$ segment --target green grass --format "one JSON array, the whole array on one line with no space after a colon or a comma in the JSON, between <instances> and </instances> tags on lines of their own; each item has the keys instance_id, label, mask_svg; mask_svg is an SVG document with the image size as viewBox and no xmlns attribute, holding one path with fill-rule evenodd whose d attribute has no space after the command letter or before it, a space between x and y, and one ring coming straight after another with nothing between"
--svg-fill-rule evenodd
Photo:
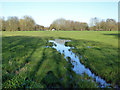
<instances>
[{"instance_id":1,"label":"green grass","mask_svg":"<svg viewBox=\"0 0 120 90\"><path fill-rule=\"evenodd\" d=\"M67 41L66 46L73 46L76 48L72 50L77 55L82 55L82 59L80 58L81 63L83 63L86 67L90 68L92 72L93 72L98 76L100 76L106 80L107 82L112 84L112 86L119 85L120 85L120 78L118 70L118 66L120 62L118 59L118 48L112 47L111 45L107 45L105 44L92 41L88 41L82 40L81 41L75 40L70 41L72 42L68 42ZM90 46L90 48L87 47Z\"/></svg>"},{"instance_id":2,"label":"green grass","mask_svg":"<svg viewBox=\"0 0 120 90\"><path fill-rule=\"evenodd\" d=\"M69 38L77 40L82 40L80 39L85 40L95 41L111 45L115 47L118 47L118 37L119 35L120 37L120 33L118 36L118 32L119 31L16 31L14 32L2 32L2 35L5 36L30 36L43 37L47 37L62 38Z\"/></svg>"},{"instance_id":3,"label":"green grass","mask_svg":"<svg viewBox=\"0 0 120 90\"><path fill-rule=\"evenodd\" d=\"M2 58L2 67L3 71L2 75L3 83L3 88L18 87L35 88L40 87L44 88L49 87L79 87L83 88L88 87L94 88L95 87L95 83L90 81L90 82L86 80L82 81L80 75L76 75L71 69L71 65L64 59L62 55L54 49L50 48L45 48L46 45L52 46L51 45L47 40L59 38L72 39L72 42L66 43L66 45L73 46L76 48L72 51L76 53L77 55L81 55L84 57L80 61L85 64L85 66L90 68L93 72L102 77L108 82L111 82L113 87L116 84L120 85L120 77L118 77L118 63L120 63L118 60L118 36L119 36L117 31L54 31L25 31L21 32L17 31L15 32L4 32L2 33L3 37ZM72 75L74 79L72 80L69 75ZM87 46L89 46L92 48L87 48ZM87 78L85 75L85 79Z\"/></svg>"},{"instance_id":4,"label":"green grass","mask_svg":"<svg viewBox=\"0 0 120 90\"><path fill-rule=\"evenodd\" d=\"M77 75L72 71L71 66L64 58L61 54L54 49L50 48L45 48L45 46L52 46L50 45L52 44L48 43L48 39L53 39L51 38L32 37L20 36L13 36L9 37L3 37L3 49L2 47L3 52L2 57L3 55L2 70L3 70L2 77L3 83L2 87L5 88L49 88L47 87L54 88L66 88L83 87L94 88L96 87L94 82L85 80L83 82L80 78L82 77L79 75ZM72 80L70 77L71 74L74 79Z\"/></svg>"}]
</instances>

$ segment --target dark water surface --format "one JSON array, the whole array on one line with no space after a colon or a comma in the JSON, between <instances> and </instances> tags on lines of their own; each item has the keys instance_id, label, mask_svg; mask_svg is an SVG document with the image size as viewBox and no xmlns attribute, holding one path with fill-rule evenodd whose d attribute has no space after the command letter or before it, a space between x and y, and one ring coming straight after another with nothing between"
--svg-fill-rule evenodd
<instances>
[{"instance_id":1,"label":"dark water surface","mask_svg":"<svg viewBox=\"0 0 120 90\"><path fill-rule=\"evenodd\" d=\"M48 41L54 43L52 47L53 48L54 48L62 54L64 54L64 58L67 60L68 60L67 57L70 57L71 58L71 62L73 66L74 64L73 71L77 73L75 74L79 74L84 77L84 73L88 75L90 77L92 77L92 81L93 80L100 85L98 86L102 88L103 88L107 86L108 87L110 87L110 84L106 83L106 81L99 76L97 76L93 73L89 70L91 69L85 67L85 65L80 62L79 57L79 56L75 55L75 53L74 53L69 49L75 48L73 47L65 46L65 44L64 46L65 42L70 42L70 40L57 39L53 40L50 40ZM80 56L80 58L82 58L82 56ZM89 45L88 48L90 48Z\"/></svg>"}]
</instances>

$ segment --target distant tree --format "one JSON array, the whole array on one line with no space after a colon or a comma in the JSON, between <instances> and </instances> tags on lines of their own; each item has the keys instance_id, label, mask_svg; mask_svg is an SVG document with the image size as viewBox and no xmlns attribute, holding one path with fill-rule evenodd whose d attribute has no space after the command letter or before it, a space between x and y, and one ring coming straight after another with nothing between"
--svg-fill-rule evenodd
<instances>
[{"instance_id":1,"label":"distant tree","mask_svg":"<svg viewBox=\"0 0 120 90\"><path fill-rule=\"evenodd\" d=\"M117 24L115 20L113 19L107 19L106 22L108 31L118 30L117 29Z\"/></svg>"},{"instance_id":2,"label":"distant tree","mask_svg":"<svg viewBox=\"0 0 120 90\"><path fill-rule=\"evenodd\" d=\"M118 29L120 32L120 22L118 22Z\"/></svg>"},{"instance_id":3,"label":"distant tree","mask_svg":"<svg viewBox=\"0 0 120 90\"><path fill-rule=\"evenodd\" d=\"M56 27L55 24L51 24L49 28L50 30L55 29L56 31Z\"/></svg>"},{"instance_id":4,"label":"distant tree","mask_svg":"<svg viewBox=\"0 0 120 90\"><path fill-rule=\"evenodd\" d=\"M5 17L0 17L0 31L5 31L6 29L6 22L4 18Z\"/></svg>"},{"instance_id":5,"label":"distant tree","mask_svg":"<svg viewBox=\"0 0 120 90\"><path fill-rule=\"evenodd\" d=\"M118 23L113 19L107 19L106 21L98 19L99 18L92 18L91 20L91 24L90 29L93 30L98 30L111 31L118 30Z\"/></svg>"},{"instance_id":6,"label":"distant tree","mask_svg":"<svg viewBox=\"0 0 120 90\"><path fill-rule=\"evenodd\" d=\"M0 30L5 31L28 31L37 30L35 31L42 30L53 30L51 29L59 30L63 30L68 31L73 30L77 31L92 30L102 30L109 31L118 30L120 26L119 24L120 22L116 22L114 19L100 20L99 18L95 17L96 18L91 18L90 23L90 28L87 23L83 22L81 22L70 20L66 20L63 18L57 19L54 21L53 22L50 26L51 27L45 27L41 25L36 24L34 20L31 16L24 16L23 18L19 19L17 18L19 17L13 16L9 17L8 17L6 21L4 18L5 17L0 17Z\"/></svg>"},{"instance_id":7,"label":"distant tree","mask_svg":"<svg viewBox=\"0 0 120 90\"><path fill-rule=\"evenodd\" d=\"M103 30L101 31L105 30L106 32L107 28L107 25L105 21L103 20L99 23L100 27L100 30Z\"/></svg>"},{"instance_id":8,"label":"distant tree","mask_svg":"<svg viewBox=\"0 0 120 90\"><path fill-rule=\"evenodd\" d=\"M54 29L53 28L57 30L63 29L65 26L65 24L66 20L62 18L58 19L54 21L53 22L50 26L50 29Z\"/></svg>"},{"instance_id":9,"label":"distant tree","mask_svg":"<svg viewBox=\"0 0 120 90\"><path fill-rule=\"evenodd\" d=\"M74 24L74 28L73 28L75 31L78 30L76 31L80 30L81 32L82 28L82 24L79 22L75 22Z\"/></svg>"},{"instance_id":10,"label":"distant tree","mask_svg":"<svg viewBox=\"0 0 120 90\"><path fill-rule=\"evenodd\" d=\"M77 22L70 20L66 20L62 18L56 20L50 25L50 29L63 30L67 31L74 30L82 30L80 31L88 29L88 24L87 23Z\"/></svg>"},{"instance_id":11,"label":"distant tree","mask_svg":"<svg viewBox=\"0 0 120 90\"><path fill-rule=\"evenodd\" d=\"M90 29L99 30L100 26L99 24L100 20L100 18L99 20L96 16L95 18L91 18L90 22L90 26L93 28Z\"/></svg>"},{"instance_id":12,"label":"distant tree","mask_svg":"<svg viewBox=\"0 0 120 90\"><path fill-rule=\"evenodd\" d=\"M36 32L37 31L44 30L44 26L36 24L35 27Z\"/></svg>"},{"instance_id":13,"label":"distant tree","mask_svg":"<svg viewBox=\"0 0 120 90\"><path fill-rule=\"evenodd\" d=\"M66 20L65 26L64 29L65 31L69 31L73 30L71 23L71 21L70 20Z\"/></svg>"},{"instance_id":14,"label":"distant tree","mask_svg":"<svg viewBox=\"0 0 120 90\"><path fill-rule=\"evenodd\" d=\"M88 24L86 23L80 23L80 29L81 31L88 30Z\"/></svg>"},{"instance_id":15,"label":"distant tree","mask_svg":"<svg viewBox=\"0 0 120 90\"><path fill-rule=\"evenodd\" d=\"M40 26L40 30L44 30L45 27L41 25Z\"/></svg>"},{"instance_id":16,"label":"distant tree","mask_svg":"<svg viewBox=\"0 0 120 90\"><path fill-rule=\"evenodd\" d=\"M21 20L20 18L20 30L23 31L31 31L35 29L35 22L32 17L28 16L24 16Z\"/></svg>"},{"instance_id":17,"label":"distant tree","mask_svg":"<svg viewBox=\"0 0 120 90\"><path fill-rule=\"evenodd\" d=\"M25 23L24 19L20 19L19 21L20 25L19 27L20 31L24 31L25 27L24 23L25 25Z\"/></svg>"},{"instance_id":18,"label":"distant tree","mask_svg":"<svg viewBox=\"0 0 120 90\"><path fill-rule=\"evenodd\" d=\"M19 19L15 16L11 17L8 17L7 21L6 22L6 31L18 31L19 25Z\"/></svg>"},{"instance_id":19,"label":"distant tree","mask_svg":"<svg viewBox=\"0 0 120 90\"><path fill-rule=\"evenodd\" d=\"M45 31L49 30L49 27L44 27L44 31Z\"/></svg>"}]
</instances>

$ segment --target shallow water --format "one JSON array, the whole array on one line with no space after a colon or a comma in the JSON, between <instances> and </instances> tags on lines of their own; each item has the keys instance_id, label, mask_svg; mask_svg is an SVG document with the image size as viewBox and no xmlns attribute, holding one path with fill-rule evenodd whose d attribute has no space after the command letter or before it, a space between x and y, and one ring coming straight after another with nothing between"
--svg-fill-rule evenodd
<instances>
[{"instance_id":1,"label":"shallow water","mask_svg":"<svg viewBox=\"0 0 120 90\"><path fill-rule=\"evenodd\" d=\"M79 58L80 57L74 54L76 53L74 53L69 49L75 48L73 47L65 46L65 44L64 46L65 42L70 42L70 40L56 39L54 40L49 40L49 42L53 42L54 43L52 47L54 48L62 54L64 54L64 58L67 60L68 60L67 57L70 57L71 58L71 62L73 66L74 64L73 71L77 72L75 73L77 74L81 74L79 75L84 76L84 73L88 75L90 78L91 76L93 81L94 79L96 83L99 83L99 87L103 88L107 86L108 87L110 87L110 84L106 83L106 81L99 76L97 76L93 73L91 72L89 68L85 68L84 64L81 63L79 59ZM83 57L81 56L80 56L81 59ZM90 48L89 46L88 48ZM55 44L57 45L54 45Z\"/></svg>"}]
</instances>

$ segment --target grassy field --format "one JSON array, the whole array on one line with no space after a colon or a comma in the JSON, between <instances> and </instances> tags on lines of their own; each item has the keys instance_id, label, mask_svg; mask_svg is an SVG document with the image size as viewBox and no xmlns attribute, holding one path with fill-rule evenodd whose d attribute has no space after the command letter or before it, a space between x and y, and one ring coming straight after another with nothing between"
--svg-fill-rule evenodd
<instances>
[{"instance_id":1,"label":"grassy field","mask_svg":"<svg viewBox=\"0 0 120 90\"><path fill-rule=\"evenodd\" d=\"M77 40L82 40L80 39L86 40L95 41L108 44L114 46L114 47L118 47L118 31L80 31L82 32L78 31L23 31L25 32L21 31L17 31L15 32L3 32L2 35L5 36L30 36L43 37L47 37L62 38L69 38Z\"/></svg>"},{"instance_id":2,"label":"grassy field","mask_svg":"<svg viewBox=\"0 0 120 90\"><path fill-rule=\"evenodd\" d=\"M3 44L2 51L2 64L3 74L2 72L3 80L3 88L14 87L26 87L30 88L44 87L42 88L49 87L80 87L82 88L89 87L93 88L96 87L94 82L88 81L87 82L86 76L84 81L82 80L80 75L76 75L71 69L71 64L70 64L66 61L62 55L54 49L50 48L46 48L45 46L50 46L50 42L49 44L47 40L59 38L70 39L73 41L65 44L69 46L74 46L75 48L73 52L80 56L81 54L84 58L79 60L85 65L85 66L90 68L93 72L105 79L108 82L112 84L112 86L115 86L116 84L120 86L120 78L118 75L118 63L120 63L118 60L118 37L119 35L117 31L64 31L25 31L21 32L17 31L15 32L3 32L2 34L3 38L2 39L3 41L2 46ZM70 78L70 75L72 75L73 79ZM90 46L90 49L85 47Z\"/></svg>"}]
</instances>

